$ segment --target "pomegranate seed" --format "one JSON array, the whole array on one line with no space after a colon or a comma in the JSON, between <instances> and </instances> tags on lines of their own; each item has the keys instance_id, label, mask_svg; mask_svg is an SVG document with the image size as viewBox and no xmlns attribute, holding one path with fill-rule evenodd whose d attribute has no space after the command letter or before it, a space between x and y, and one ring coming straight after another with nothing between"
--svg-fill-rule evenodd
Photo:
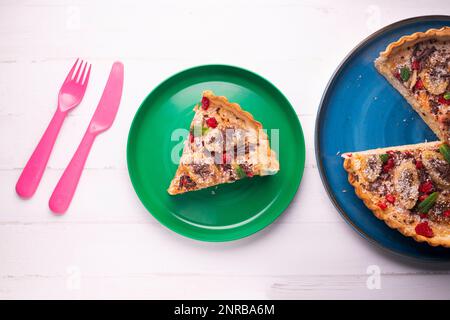
<instances>
[{"instance_id":1,"label":"pomegranate seed","mask_svg":"<svg viewBox=\"0 0 450 320\"><path fill-rule=\"evenodd\" d=\"M394 77L398 79L399 80L401 80L401 77L399 69L398 71L397 69L394 73Z\"/></svg>"},{"instance_id":2,"label":"pomegranate seed","mask_svg":"<svg viewBox=\"0 0 450 320\"><path fill-rule=\"evenodd\" d=\"M387 153L387 154L392 157L393 156L395 152L393 150L389 150L385 152Z\"/></svg>"},{"instance_id":3,"label":"pomegranate seed","mask_svg":"<svg viewBox=\"0 0 450 320\"><path fill-rule=\"evenodd\" d=\"M414 89L419 90L420 90L424 89L424 85L422 79L418 79L416 82L415 86L414 84Z\"/></svg>"},{"instance_id":4,"label":"pomegranate seed","mask_svg":"<svg viewBox=\"0 0 450 320\"><path fill-rule=\"evenodd\" d=\"M428 214L426 213L420 213L419 216L421 219L424 219L428 217Z\"/></svg>"},{"instance_id":5,"label":"pomegranate seed","mask_svg":"<svg viewBox=\"0 0 450 320\"><path fill-rule=\"evenodd\" d=\"M420 203L421 202L425 200L428 196L429 195L423 194L425 195L421 195L419 198Z\"/></svg>"},{"instance_id":6,"label":"pomegranate seed","mask_svg":"<svg viewBox=\"0 0 450 320\"><path fill-rule=\"evenodd\" d=\"M427 220L416 225L415 230L417 234L429 238L433 237L434 235L433 231L430 226L429 227Z\"/></svg>"},{"instance_id":7,"label":"pomegranate seed","mask_svg":"<svg viewBox=\"0 0 450 320\"><path fill-rule=\"evenodd\" d=\"M389 158L387 162L383 167L383 172L387 173L388 172L393 168L395 164L393 159L391 158Z\"/></svg>"},{"instance_id":8,"label":"pomegranate seed","mask_svg":"<svg viewBox=\"0 0 450 320\"><path fill-rule=\"evenodd\" d=\"M206 97L203 97L201 102L202 106L203 111L204 110L207 110L208 109L210 104L210 100Z\"/></svg>"},{"instance_id":9,"label":"pomegranate seed","mask_svg":"<svg viewBox=\"0 0 450 320\"><path fill-rule=\"evenodd\" d=\"M450 100L445 99L443 96L444 95L442 95L438 97L438 101L440 104L449 105L450 105Z\"/></svg>"},{"instance_id":10,"label":"pomegranate seed","mask_svg":"<svg viewBox=\"0 0 450 320\"><path fill-rule=\"evenodd\" d=\"M419 186L419 190L420 192L428 194L429 193L432 191L434 186L430 180L427 181L423 183Z\"/></svg>"},{"instance_id":11,"label":"pomegranate seed","mask_svg":"<svg viewBox=\"0 0 450 320\"><path fill-rule=\"evenodd\" d=\"M206 124L209 126L207 127L216 128L218 124L216 119L214 117L210 117L212 118L208 118L206 121Z\"/></svg>"},{"instance_id":12,"label":"pomegranate seed","mask_svg":"<svg viewBox=\"0 0 450 320\"><path fill-rule=\"evenodd\" d=\"M418 169L422 169L423 168L423 164L422 161L418 160L416 162L416 168Z\"/></svg>"},{"instance_id":13,"label":"pomegranate seed","mask_svg":"<svg viewBox=\"0 0 450 320\"><path fill-rule=\"evenodd\" d=\"M387 194L385 198L388 202L393 203L391 204L395 203L396 198L394 198L396 197L390 194Z\"/></svg>"},{"instance_id":14,"label":"pomegranate seed","mask_svg":"<svg viewBox=\"0 0 450 320\"><path fill-rule=\"evenodd\" d=\"M450 217L450 210L447 210L443 212L444 217Z\"/></svg>"},{"instance_id":15,"label":"pomegranate seed","mask_svg":"<svg viewBox=\"0 0 450 320\"><path fill-rule=\"evenodd\" d=\"M404 154L409 157L410 156L412 156L412 153L409 151L405 151Z\"/></svg>"},{"instance_id":16,"label":"pomegranate seed","mask_svg":"<svg viewBox=\"0 0 450 320\"><path fill-rule=\"evenodd\" d=\"M378 205L379 208L383 210L387 209L387 204L383 202L379 202Z\"/></svg>"},{"instance_id":17,"label":"pomegranate seed","mask_svg":"<svg viewBox=\"0 0 450 320\"><path fill-rule=\"evenodd\" d=\"M352 157L352 154L351 153L346 156L351 157Z\"/></svg>"},{"instance_id":18,"label":"pomegranate seed","mask_svg":"<svg viewBox=\"0 0 450 320\"><path fill-rule=\"evenodd\" d=\"M190 132L189 138L191 143L194 143L194 135L191 133Z\"/></svg>"},{"instance_id":19,"label":"pomegranate seed","mask_svg":"<svg viewBox=\"0 0 450 320\"><path fill-rule=\"evenodd\" d=\"M227 164L231 162L231 157L227 154L224 152L222 158L222 160L223 164Z\"/></svg>"},{"instance_id":20,"label":"pomegranate seed","mask_svg":"<svg viewBox=\"0 0 450 320\"><path fill-rule=\"evenodd\" d=\"M412 63L412 70L419 70L420 68L420 61L416 60L415 59Z\"/></svg>"},{"instance_id":21,"label":"pomegranate seed","mask_svg":"<svg viewBox=\"0 0 450 320\"><path fill-rule=\"evenodd\" d=\"M187 185L189 181L187 180L189 180L188 176L184 175L180 177L180 182L182 186L183 186Z\"/></svg>"}]
</instances>

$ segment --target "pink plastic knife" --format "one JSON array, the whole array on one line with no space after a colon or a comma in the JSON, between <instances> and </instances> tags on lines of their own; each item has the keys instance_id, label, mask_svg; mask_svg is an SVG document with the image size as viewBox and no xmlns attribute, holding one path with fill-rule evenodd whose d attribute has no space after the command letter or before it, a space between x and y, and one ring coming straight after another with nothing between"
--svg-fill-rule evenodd
<instances>
[{"instance_id":1,"label":"pink plastic knife","mask_svg":"<svg viewBox=\"0 0 450 320\"><path fill-rule=\"evenodd\" d=\"M70 204L74 194L87 158L92 145L97 135L110 128L117 113L121 98L123 86L124 72L124 68L122 62L114 62L106 85L99 103L85 134L68 166L65 170L54 190L49 202L50 209L55 213L62 214L66 211Z\"/></svg>"}]
</instances>

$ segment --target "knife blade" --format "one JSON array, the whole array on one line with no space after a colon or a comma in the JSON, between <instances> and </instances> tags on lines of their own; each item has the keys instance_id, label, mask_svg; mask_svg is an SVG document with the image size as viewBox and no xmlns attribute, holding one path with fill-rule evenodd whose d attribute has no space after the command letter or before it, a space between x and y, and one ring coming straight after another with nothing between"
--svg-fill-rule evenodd
<instances>
[{"instance_id":1,"label":"knife blade","mask_svg":"<svg viewBox=\"0 0 450 320\"><path fill-rule=\"evenodd\" d=\"M92 133L100 133L110 128L116 116L121 99L123 87L124 75L124 68L122 62L115 62L112 67L104 90L95 112L90 122L89 129Z\"/></svg>"}]
</instances>

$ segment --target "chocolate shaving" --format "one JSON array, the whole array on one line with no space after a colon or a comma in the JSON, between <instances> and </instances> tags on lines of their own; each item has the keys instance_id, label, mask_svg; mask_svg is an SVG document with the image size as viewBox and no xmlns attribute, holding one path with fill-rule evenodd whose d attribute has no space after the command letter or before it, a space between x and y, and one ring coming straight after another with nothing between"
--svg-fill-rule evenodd
<instances>
[{"instance_id":1,"label":"chocolate shaving","mask_svg":"<svg viewBox=\"0 0 450 320\"><path fill-rule=\"evenodd\" d=\"M426 58L432 54L437 49L433 46L434 47L429 47L422 50L419 49L419 44L415 44L417 45L415 46L412 54L413 56L416 60L420 61Z\"/></svg>"},{"instance_id":2,"label":"chocolate shaving","mask_svg":"<svg viewBox=\"0 0 450 320\"><path fill-rule=\"evenodd\" d=\"M196 185L196 183L191 179L189 175L183 175L180 177L179 184L179 189L184 188L182 187L189 189L194 188Z\"/></svg>"},{"instance_id":3,"label":"chocolate shaving","mask_svg":"<svg viewBox=\"0 0 450 320\"><path fill-rule=\"evenodd\" d=\"M439 105L436 101L432 100L429 100L430 108L430 109L432 113L432 114L436 115L439 111Z\"/></svg>"},{"instance_id":4,"label":"chocolate shaving","mask_svg":"<svg viewBox=\"0 0 450 320\"><path fill-rule=\"evenodd\" d=\"M190 166L192 167L194 173L197 175L202 176L200 177L204 178L210 174L211 172L208 164L194 164Z\"/></svg>"}]
</instances>

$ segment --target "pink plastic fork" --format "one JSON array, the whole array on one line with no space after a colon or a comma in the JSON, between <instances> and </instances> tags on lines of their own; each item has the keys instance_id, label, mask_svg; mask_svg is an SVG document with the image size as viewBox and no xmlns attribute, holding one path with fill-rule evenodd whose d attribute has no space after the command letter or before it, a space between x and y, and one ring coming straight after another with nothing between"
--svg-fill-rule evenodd
<instances>
[{"instance_id":1,"label":"pink plastic fork","mask_svg":"<svg viewBox=\"0 0 450 320\"><path fill-rule=\"evenodd\" d=\"M58 99L58 107L50 123L22 172L16 185L16 191L18 195L24 198L30 198L35 192L41 179L46 166L57 136L64 120L68 112L80 103L85 93L89 78L91 69L91 64L87 70L88 63L82 61L78 64L79 59L77 59L66 78L59 92Z\"/></svg>"}]
</instances>

